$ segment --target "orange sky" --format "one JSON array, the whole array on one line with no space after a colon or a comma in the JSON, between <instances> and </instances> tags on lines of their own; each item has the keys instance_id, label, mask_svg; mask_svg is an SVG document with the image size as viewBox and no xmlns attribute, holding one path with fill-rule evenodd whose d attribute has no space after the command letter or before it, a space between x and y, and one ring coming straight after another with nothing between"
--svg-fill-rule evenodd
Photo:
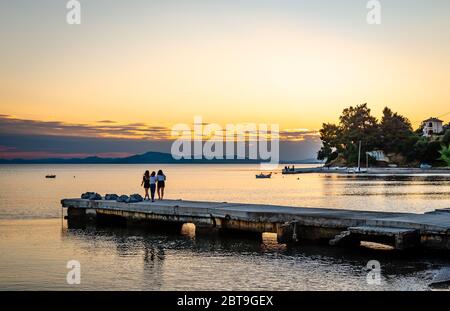
<instances>
[{"instance_id":1,"label":"orange sky","mask_svg":"<svg viewBox=\"0 0 450 311\"><path fill-rule=\"evenodd\" d=\"M450 111L449 73L450 69L450 38L449 5L444 1L424 7L423 2L413 1L408 10L395 4L385 4L383 25L370 26L365 23L366 8L354 1L346 1L347 10L328 17L331 1L319 8L302 2L296 6L289 1L277 7L240 6L234 2L220 4L219 8L187 6L182 8L162 4L152 7L139 0L126 6L123 2L113 1L107 12L99 3L84 7L83 23L78 26L68 26L58 8L48 1L44 1L45 5L25 7L20 4L12 4L2 10L0 37L2 44L0 63L0 113L21 119L90 124L100 120L112 120L121 124L144 123L153 126L169 127L176 123L192 123L194 116L200 115L206 123L279 123L282 129L319 129L323 122L335 122L344 107L367 102L378 118L386 105L410 118L416 127L423 118L442 115Z\"/></svg>"}]
</instances>

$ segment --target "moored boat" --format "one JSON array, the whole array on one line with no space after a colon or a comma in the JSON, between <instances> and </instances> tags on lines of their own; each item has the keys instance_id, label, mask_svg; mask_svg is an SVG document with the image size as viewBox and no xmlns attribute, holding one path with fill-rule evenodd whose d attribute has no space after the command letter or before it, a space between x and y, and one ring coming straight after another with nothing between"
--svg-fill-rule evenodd
<instances>
[{"instance_id":1,"label":"moored boat","mask_svg":"<svg viewBox=\"0 0 450 311\"><path fill-rule=\"evenodd\" d=\"M272 172L268 173L270 174L265 174L261 173L256 175L256 178L262 178L260 179L265 178L271 178Z\"/></svg>"}]
</instances>

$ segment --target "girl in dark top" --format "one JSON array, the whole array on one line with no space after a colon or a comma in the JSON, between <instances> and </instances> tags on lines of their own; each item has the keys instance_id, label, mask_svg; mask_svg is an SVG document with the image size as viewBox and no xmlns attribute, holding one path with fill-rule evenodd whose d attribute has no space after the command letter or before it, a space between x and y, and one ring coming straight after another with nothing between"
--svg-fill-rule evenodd
<instances>
[{"instance_id":1,"label":"girl in dark top","mask_svg":"<svg viewBox=\"0 0 450 311\"><path fill-rule=\"evenodd\" d=\"M156 175L157 185L157 190L159 199L162 200L164 196L164 192L165 184L166 177L162 171L163 170L159 170L157 176Z\"/></svg>"},{"instance_id":2,"label":"girl in dark top","mask_svg":"<svg viewBox=\"0 0 450 311\"><path fill-rule=\"evenodd\" d=\"M150 200L149 193L148 193L150 186L150 174L148 170L146 170L144 174L143 179L141 183L141 186L143 186L145 190L145 195L144 200L146 199Z\"/></svg>"}]
</instances>

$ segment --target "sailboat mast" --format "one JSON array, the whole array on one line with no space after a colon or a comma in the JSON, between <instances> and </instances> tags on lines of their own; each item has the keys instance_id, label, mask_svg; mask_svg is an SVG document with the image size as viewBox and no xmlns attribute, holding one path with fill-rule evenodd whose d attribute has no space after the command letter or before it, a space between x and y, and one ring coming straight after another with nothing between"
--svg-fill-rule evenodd
<instances>
[{"instance_id":1,"label":"sailboat mast","mask_svg":"<svg viewBox=\"0 0 450 311\"><path fill-rule=\"evenodd\" d=\"M361 140L359 141L359 145L358 160L358 172L360 172L361 166L360 168L361 160Z\"/></svg>"}]
</instances>

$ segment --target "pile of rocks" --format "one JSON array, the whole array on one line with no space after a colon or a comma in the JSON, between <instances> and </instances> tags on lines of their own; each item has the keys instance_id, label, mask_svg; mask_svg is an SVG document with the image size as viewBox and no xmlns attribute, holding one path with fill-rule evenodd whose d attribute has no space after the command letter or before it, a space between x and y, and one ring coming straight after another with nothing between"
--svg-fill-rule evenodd
<instances>
[{"instance_id":1,"label":"pile of rocks","mask_svg":"<svg viewBox=\"0 0 450 311\"><path fill-rule=\"evenodd\" d=\"M134 203L141 202L143 201L143 197L141 195L137 194L131 194L130 196L124 195L119 196L116 194L106 194L104 200L129 203ZM86 192L81 195L81 199L94 200L101 200L103 199L101 195L95 192Z\"/></svg>"},{"instance_id":2,"label":"pile of rocks","mask_svg":"<svg viewBox=\"0 0 450 311\"><path fill-rule=\"evenodd\" d=\"M105 196L105 200L112 200L116 201L119 197L117 194L106 194Z\"/></svg>"},{"instance_id":3,"label":"pile of rocks","mask_svg":"<svg viewBox=\"0 0 450 311\"><path fill-rule=\"evenodd\" d=\"M95 192L86 192L81 195L81 199L96 200L102 200L102 196L99 194Z\"/></svg>"},{"instance_id":4,"label":"pile of rocks","mask_svg":"<svg viewBox=\"0 0 450 311\"><path fill-rule=\"evenodd\" d=\"M116 201L118 202L133 203L141 202L143 201L143 197L141 195L137 194L131 194L130 196L124 195L120 195L122 196L117 197Z\"/></svg>"}]
</instances>

